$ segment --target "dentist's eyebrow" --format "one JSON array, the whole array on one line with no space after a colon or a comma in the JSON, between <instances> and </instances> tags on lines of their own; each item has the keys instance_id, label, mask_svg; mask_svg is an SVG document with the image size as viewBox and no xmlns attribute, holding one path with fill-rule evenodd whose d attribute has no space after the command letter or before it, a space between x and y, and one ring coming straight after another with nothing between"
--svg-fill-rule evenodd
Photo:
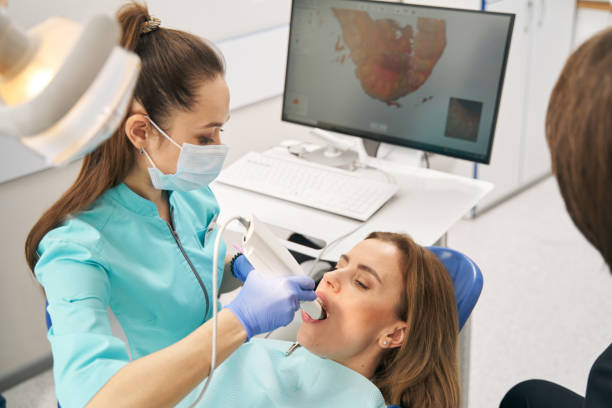
<instances>
[{"instance_id":1,"label":"dentist's eyebrow","mask_svg":"<svg viewBox=\"0 0 612 408\"><path fill-rule=\"evenodd\" d=\"M358 263L357 268L372 275L382 284L382 281L379 275L374 269L369 266L363 264L359 264ZM350 259L347 254L341 254L340 259L345 261L347 264L350 260Z\"/></svg>"},{"instance_id":2,"label":"dentist's eyebrow","mask_svg":"<svg viewBox=\"0 0 612 408\"><path fill-rule=\"evenodd\" d=\"M204 129L207 128L222 127L224 124L225 123L217 122L212 122L200 127Z\"/></svg>"},{"instance_id":3,"label":"dentist's eyebrow","mask_svg":"<svg viewBox=\"0 0 612 408\"><path fill-rule=\"evenodd\" d=\"M201 126L201 128L206 128L221 127L226 123L229 121L230 117L229 115L228 118L223 123L219 122L212 122L205 125Z\"/></svg>"}]
</instances>

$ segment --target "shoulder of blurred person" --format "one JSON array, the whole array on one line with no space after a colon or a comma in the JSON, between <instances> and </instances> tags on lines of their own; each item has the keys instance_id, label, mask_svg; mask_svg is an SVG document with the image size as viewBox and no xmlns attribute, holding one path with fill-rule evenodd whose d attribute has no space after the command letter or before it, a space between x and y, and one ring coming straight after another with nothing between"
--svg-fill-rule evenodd
<instances>
[{"instance_id":1,"label":"shoulder of blurred person","mask_svg":"<svg viewBox=\"0 0 612 408\"><path fill-rule=\"evenodd\" d=\"M606 350L599 356L593 365L589 374L587 385L586 396L585 394L586 403L585 407L608 407L612 400L612 344L610 344Z\"/></svg>"}]
</instances>

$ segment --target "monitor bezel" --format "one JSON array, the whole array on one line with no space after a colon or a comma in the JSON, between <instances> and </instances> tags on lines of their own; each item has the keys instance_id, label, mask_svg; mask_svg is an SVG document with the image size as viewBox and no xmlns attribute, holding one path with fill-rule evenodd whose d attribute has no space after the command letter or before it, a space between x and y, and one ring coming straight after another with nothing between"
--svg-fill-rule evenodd
<instances>
[{"instance_id":1,"label":"monitor bezel","mask_svg":"<svg viewBox=\"0 0 612 408\"><path fill-rule=\"evenodd\" d=\"M404 3L392 3L374 0L344 0L359 3L369 3L399 6L415 7L419 8L448 10L460 12L495 15L509 17L509 22L501 73L499 80L489 143L487 153L483 155L454 149L445 148L441 146L418 142L358 129L353 129L317 121L316 126L310 122L287 118L285 107L289 66L290 62L291 38L293 32L291 28L294 16L295 2L300 0L292 0L289 27L289 33L282 103L281 120L287 122L345 134L371 140L425 151L484 164L490 164L500 105L514 25L515 14L480 10L465 9Z\"/></svg>"}]
</instances>

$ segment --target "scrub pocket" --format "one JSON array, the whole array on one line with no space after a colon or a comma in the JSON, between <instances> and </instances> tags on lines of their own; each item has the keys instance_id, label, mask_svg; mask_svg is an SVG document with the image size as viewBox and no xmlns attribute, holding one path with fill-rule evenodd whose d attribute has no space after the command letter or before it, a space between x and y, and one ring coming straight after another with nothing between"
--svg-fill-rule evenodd
<instances>
[{"instance_id":1,"label":"scrub pocket","mask_svg":"<svg viewBox=\"0 0 612 408\"><path fill-rule=\"evenodd\" d=\"M207 228L199 228L196 233L198 243L202 249L203 249L205 245Z\"/></svg>"},{"instance_id":2,"label":"scrub pocket","mask_svg":"<svg viewBox=\"0 0 612 408\"><path fill-rule=\"evenodd\" d=\"M202 248L205 248L207 244L214 236L213 233L217 226L217 215L214 215L211 221L207 223L207 227L203 228L199 228L196 233L198 242Z\"/></svg>"}]
</instances>

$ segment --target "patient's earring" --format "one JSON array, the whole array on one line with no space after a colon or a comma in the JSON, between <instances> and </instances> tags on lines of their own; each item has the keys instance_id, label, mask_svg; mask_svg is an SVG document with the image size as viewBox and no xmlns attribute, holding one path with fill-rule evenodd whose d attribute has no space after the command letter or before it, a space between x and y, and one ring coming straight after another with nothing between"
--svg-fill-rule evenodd
<instances>
[{"instance_id":1,"label":"patient's earring","mask_svg":"<svg viewBox=\"0 0 612 408\"><path fill-rule=\"evenodd\" d=\"M386 346L388 343L387 341L384 341L383 344L384 345Z\"/></svg>"}]
</instances>

